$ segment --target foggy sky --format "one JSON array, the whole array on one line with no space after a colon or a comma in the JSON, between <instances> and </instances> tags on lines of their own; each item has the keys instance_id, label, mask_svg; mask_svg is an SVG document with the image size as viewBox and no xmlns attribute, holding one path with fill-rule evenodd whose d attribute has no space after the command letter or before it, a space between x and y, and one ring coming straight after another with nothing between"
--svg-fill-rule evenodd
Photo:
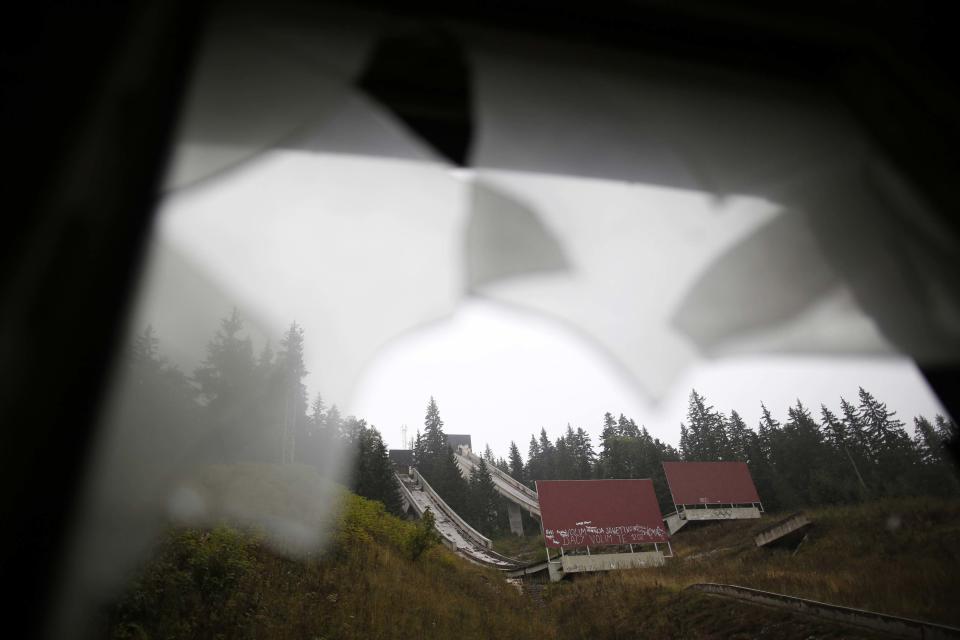
<instances>
[{"instance_id":1,"label":"foggy sky","mask_svg":"<svg viewBox=\"0 0 960 640\"><path fill-rule=\"evenodd\" d=\"M511 439L526 453L529 436L544 427L554 440L568 424L586 429L597 442L604 411L626 414L661 439L676 445L690 390L695 387L722 412L736 409L755 428L763 400L781 421L797 398L818 414L821 401L836 411L841 395L854 402L860 384L890 405L909 426L913 415L943 412L910 361L887 355L843 355L846 344L855 352L865 350L849 336L868 335L867 347L883 341L868 324L839 322L860 313L797 317L802 326L832 330L839 324L850 328L825 343L832 355L788 356L780 345L770 357L753 347L733 359L707 360L671 322L671 311L700 272L709 270L715 257L779 213L773 203L729 198L723 207L702 195L646 186L526 174L496 174L498 188L522 189L531 212L552 223L572 264L566 271L546 278L517 274L475 295L464 289L463 236L471 212L470 181L461 173L430 163L284 151L267 153L213 182L169 195L163 205L133 331L153 323L162 351L189 373L203 358L205 345L233 304L240 308L257 352L269 339L275 348L284 329L294 320L304 328L308 391L377 426L391 447L402 447L400 429L406 423L411 437L421 426L429 396L437 398L448 433L470 433L478 450L486 443L504 457ZM571 322L568 326L520 306L545 291L540 303ZM642 229L643 251L633 240ZM669 254L671 268L657 268Z\"/></svg>"},{"instance_id":2,"label":"foggy sky","mask_svg":"<svg viewBox=\"0 0 960 640\"><path fill-rule=\"evenodd\" d=\"M366 371L347 409L378 426L391 448L400 448L402 424L407 424L409 438L422 428L425 409L431 394L437 400L447 433L471 433L476 450L489 443L495 454L506 457L510 441L515 440L525 458L531 433L537 435L543 426L553 441L569 424L586 429L597 447L604 412L623 413L648 428L653 436L678 446L680 424L685 418L690 390L694 387L725 415L734 408L755 430L763 401L778 419L785 422L787 407L799 400L818 416L821 402L837 413L841 396L856 404L858 387L862 386L898 413L912 435L912 417L920 413L929 417L945 411L910 360L896 357L807 357L791 356L745 357L706 361L685 372L660 402L649 401L612 359L557 322L478 299L466 302L450 320L438 322L402 339L384 350Z\"/></svg>"}]
</instances>

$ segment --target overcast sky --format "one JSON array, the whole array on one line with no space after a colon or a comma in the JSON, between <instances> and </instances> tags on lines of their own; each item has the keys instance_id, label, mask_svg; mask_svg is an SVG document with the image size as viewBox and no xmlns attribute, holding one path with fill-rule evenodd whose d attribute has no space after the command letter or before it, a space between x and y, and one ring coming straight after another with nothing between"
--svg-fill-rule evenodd
<instances>
[{"instance_id":1,"label":"overcast sky","mask_svg":"<svg viewBox=\"0 0 960 640\"><path fill-rule=\"evenodd\" d=\"M391 448L400 448L402 425L407 424L409 438L422 428L426 404L431 395L437 400L447 433L470 433L477 450L489 443L496 454L506 456L511 439L516 441L525 457L530 435L544 427L553 440L568 424L588 430L596 444L604 412L623 413L646 426L655 437L677 445L691 387L705 395L710 403L725 413L735 408L754 429L759 418L762 400L780 420L785 420L787 407L799 400L817 412L821 403L837 411L841 395L855 402L859 385L865 387L908 423L916 413L930 416L944 410L913 364L907 359L887 358L793 357L752 357L712 361L687 371L659 403L650 402L613 361L574 333L548 319L481 300L465 302L450 320L442 321L407 336L382 351L366 370L347 410L379 427Z\"/></svg>"},{"instance_id":2,"label":"overcast sky","mask_svg":"<svg viewBox=\"0 0 960 640\"><path fill-rule=\"evenodd\" d=\"M269 152L208 184L174 193L165 202L135 327L154 324L164 352L189 373L199 362L218 321L236 304L242 311L258 352L268 337L274 343L293 320L305 329L308 391L377 426L391 447L402 448L401 428L406 424L409 438L421 427L429 397L436 397L448 433L470 433L477 450L487 444L504 457L513 439L526 454L529 438L543 427L554 440L568 424L588 430L596 445L604 412L624 413L665 441L676 445L692 387L725 414L734 408L755 428L763 401L781 421L797 398L817 413L822 402L836 411L841 395L853 401L861 384L909 424L913 416L943 411L912 363L892 356L738 356L734 359L705 360L692 339L678 329L674 314L703 273L713 273L717 259L782 214L773 202L730 197L720 204L702 194L610 181L518 173L485 173L485 185L525 203L483 211L470 196L471 183L461 173L427 163L284 151ZM509 225L518 215L537 222L530 227L562 248L570 267L544 277L524 273L483 289L484 299L465 294L464 268L468 222L486 219L485 260L501 261L503 245L525 255L534 244L517 244L517 230ZM835 313L792 318L802 328L819 327L820 333L786 331L771 343L779 353L858 353L892 351L852 302ZM743 286L759 286L756 273L768 273L785 247L771 245L758 262L728 276ZM772 285L789 298L796 272L781 270L785 279ZM777 298L758 288L752 295L754 309ZM755 347L738 353L768 353ZM831 337L838 326L849 330Z\"/></svg>"}]
</instances>

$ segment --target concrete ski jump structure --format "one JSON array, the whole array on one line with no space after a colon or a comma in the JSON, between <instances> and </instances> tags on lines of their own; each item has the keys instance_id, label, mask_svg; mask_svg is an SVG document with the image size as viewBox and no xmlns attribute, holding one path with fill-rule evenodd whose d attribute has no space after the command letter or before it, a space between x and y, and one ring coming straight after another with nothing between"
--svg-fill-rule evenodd
<instances>
[{"instance_id":1,"label":"concrete ski jump structure","mask_svg":"<svg viewBox=\"0 0 960 640\"><path fill-rule=\"evenodd\" d=\"M532 517L541 518L540 506L537 493L492 464L487 465L496 491L508 501L508 510L511 532L518 535L523 535L521 511L527 511ZM462 475L468 479L480 462L480 458L471 452L469 447L460 446L455 452L454 457Z\"/></svg>"},{"instance_id":2,"label":"concrete ski jump structure","mask_svg":"<svg viewBox=\"0 0 960 640\"><path fill-rule=\"evenodd\" d=\"M390 453L401 472L396 475L405 510L411 510L420 518L429 509L434 515L435 526L445 545L472 561L497 568L514 577L548 571L551 580L558 580L568 573L587 572L661 565L672 553L668 537L690 521L760 518L763 508L745 462L664 462L663 466L675 508L675 512L662 517L651 479L538 481L536 492L491 464L487 466L496 491L507 500L512 532L522 536L522 510L539 519L546 543L548 560L540 563L526 564L493 551L491 541L477 531L447 505L415 468L401 465L407 451L399 450ZM462 475L468 479L481 462L466 443L455 449L454 458ZM551 557L551 549L559 552L559 556Z\"/></svg>"},{"instance_id":3,"label":"concrete ski jump structure","mask_svg":"<svg viewBox=\"0 0 960 640\"><path fill-rule=\"evenodd\" d=\"M746 464L742 462L663 462L663 468L676 510L664 518L671 535L691 521L745 519L762 517L763 507Z\"/></svg>"},{"instance_id":4,"label":"concrete ski jump structure","mask_svg":"<svg viewBox=\"0 0 960 640\"><path fill-rule=\"evenodd\" d=\"M420 518L429 509L433 514L436 529L439 533L445 546L475 562L503 570L516 569L522 564L493 551L491 541L473 528L446 504L421 475L413 468L410 476L395 474L405 510L412 510Z\"/></svg>"},{"instance_id":5,"label":"concrete ski jump structure","mask_svg":"<svg viewBox=\"0 0 960 640\"><path fill-rule=\"evenodd\" d=\"M812 523L803 512L796 512L777 522L755 535L754 540L757 547L762 547L777 544L784 541L788 541L795 538L808 527L812 525Z\"/></svg>"},{"instance_id":6,"label":"concrete ski jump structure","mask_svg":"<svg viewBox=\"0 0 960 640\"><path fill-rule=\"evenodd\" d=\"M469 560L499 569L512 579L546 572L552 581L560 580L568 573L590 572L662 565L665 557L660 545L670 549L667 530L664 525L650 480L539 481L537 486L546 485L546 502L554 517L542 526L549 554L546 562L524 563L492 551L492 542L471 526L448 506L416 469L412 468L409 475L395 473L404 508L420 517L429 509L433 514L435 526L446 546ZM539 493L517 487L514 480L501 472L494 481L514 506L527 508L533 515L542 517ZM480 460L467 451L458 454L463 471L473 470ZM551 559L550 549L560 553Z\"/></svg>"}]
</instances>

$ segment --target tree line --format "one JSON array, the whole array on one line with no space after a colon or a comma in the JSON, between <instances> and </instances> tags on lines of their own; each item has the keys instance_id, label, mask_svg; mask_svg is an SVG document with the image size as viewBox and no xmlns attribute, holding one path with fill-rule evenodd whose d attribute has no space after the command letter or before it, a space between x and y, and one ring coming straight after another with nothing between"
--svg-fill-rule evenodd
<instances>
[{"instance_id":1,"label":"tree line","mask_svg":"<svg viewBox=\"0 0 960 640\"><path fill-rule=\"evenodd\" d=\"M431 396L426 410L423 432L417 431L413 447L413 462L417 469L450 507L481 533L488 536L494 536L509 529L506 504L496 491L488 466L493 455L488 446L475 470L465 480L456 462L453 450L448 444L436 401Z\"/></svg>"},{"instance_id":2,"label":"tree line","mask_svg":"<svg viewBox=\"0 0 960 640\"><path fill-rule=\"evenodd\" d=\"M118 418L126 429L135 430L154 440L173 429L188 435L205 463L261 462L309 464L330 476L338 467L347 474L336 476L359 495L383 502L389 511L399 514L402 508L386 446L377 428L354 416L343 417L335 404L328 408L318 394L308 408L303 328L294 323L282 334L276 352L268 341L255 357L252 340L245 334L243 320L235 308L220 324L207 346L205 358L190 376L162 356L159 339L151 326L134 336L124 355Z\"/></svg>"},{"instance_id":3,"label":"tree line","mask_svg":"<svg viewBox=\"0 0 960 640\"><path fill-rule=\"evenodd\" d=\"M958 433L955 424L943 415L914 417L912 437L893 411L867 391L860 388L856 405L841 397L839 416L821 404L818 417L799 401L787 409L785 422L776 419L766 405L761 404L761 417L755 429L751 429L735 409L724 415L695 390L691 391L686 419L680 426L679 449L652 437L647 430L622 414L617 419L609 412L604 415L598 453L594 450L589 435L568 425L565 432L552 442L542 428L538 439L532 435L525 463L515 442L511 442L507 462L502 466L512 477L531 486L536 479L652 478L663 511L674 508L662 469L662 461L746 461L766 509L777 510L806 506L855 502L873 497L922 495L957 496L960 492L955 466L945 445Z\"/></svg>"},{"instance_id":4,"label":"tree line","mask_svg":"<svg viewBox=\"0 0 960 640\"><path fill-rule=\"evenodd\" d=\"M782 422L762 403L759 423L751 429L736 410L722 414L694 389L690 396L686 420L680 424L679 448L651 436L647 429L622 414L605 413L596 449L586 430L569 426L552 441L544 428L530 439L525 460L515 442L511 442L506 459L496 458L488 445L474 474L465 480L447 443L437 403L432 397L426 409L423 432L417 432L413 450L414 464L450 506L486 536L509 531L506 502L495 491L488 467L495 466L532 488L536 479L652 478L661 508L666 512L673 506L660 463L672 460L706 461L739 460L747 463L766 509L777 510L809 505L844 503L891 495L958 495L960 486L945 443L956 434L956 425L944 416L914 418L912 437L893 411L862 388L855 404L841 397L839 415L821 404L818 416L799 401L788 409ZM400 500L386 446L376 427L355 416L342 416L336 405L326 406L319 394L308 404L303 329L293 322L280 338L276 352L268 341L257 355L235 308L220 324L207 346L205 358L190 376L161 356L158 338L150 326L134 337L127 351L121 419L144 432L159 434L173 427L193 433L208 462L261 462L310 464L326 474L341 459L352 463L345 481L357 494L383 502L393 513L400 513Z\"/></svg>"}]
</instances>

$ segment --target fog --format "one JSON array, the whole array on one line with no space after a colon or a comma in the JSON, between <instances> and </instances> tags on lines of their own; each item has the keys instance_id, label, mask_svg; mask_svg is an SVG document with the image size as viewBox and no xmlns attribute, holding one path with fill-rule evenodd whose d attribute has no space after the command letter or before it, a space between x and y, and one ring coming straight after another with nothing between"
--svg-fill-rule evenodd
<instances>
[{"instance_id":1,"label":"fog","mask_svg":"<svg viewBox=\"0 0 960 640\"><path fill-rule=\"evenodd\" d=\"M471 434L476 448L489 444L496 455L506 456L510 441L515 441L524 455L531 435L538 436L541 426L554 438L568 425L584 428L598 443L604 412L622 413L646 426L652 435L677 446L680 423L686 419L689 392L694 388L725 413L734 408L755 429L762 401L781 419L797 400L817 411L821 402L836 413L841 395L851 401L861 385L882 399L906 421L919 414L931 416L945 411L911 360L900 357L742 356L703 361L684 371L660 399L649 398L632 382L627 372L592 342L558 322L477 298L461 305L452 318L431 324L385 348L365 370L347 411L366 417L382 430L391 447L402 448L401 426L406 425L409 439L423 426L425 398L436 397L450 432Z\"/></svg>"},{"instance_id":2,"label":"fog","mask_svg":"<svg viewBox=\"0 0 960 640\"><path fill-rule=\"evenodd\" d=\"M395 115L351 85L369 45L369 34L343 31L331 42L297 35L265 28L257 32L212 36L196 73L129 327L128 344L149 325L157 342L139 342L165 394L144 399L144 373L120 355L76 530L72 564L65 569L63 629L68 629L130 574L167 524L256 523L279 551L296 556L323 549L335 510L337 485L349 483L348 456L337 448L311 445L323 478L298 470L294 442L314 396L379 428L391 446L401 446L399 428L417 429L430 395L437 399L449 433L468 433L503 456L511 439L522 447L543 426L552 436L569 423L597 436L604 411L626 413L665 441L676 443L689 389L696 388L721 410L736 409L754 427L762 400L776 413L799 399L813 408L855 395L861 385L883 398L904 419L943 411L911 362L934 363L958 353L956 284L948 278L958 244L929 242L932 232L923 208L830 100L799 101L776 91L752 96L710 80L691 85L654 70L640 80L631 64L565 51L520 58L507 42L464 33L474 69L476 133L468 168L456 167L411 133ZM235 308L244 325L232 347L252 380L263 361L275 368L280 392L207 392L197 371L217 358L213 334ZM261 410L263 431L244 432L243 447L223 435L224 424L256 423ZM217 406L215 426L197 429L196 415ZM208 367L208 387L235 362ZM198 399L178 405L169 398L198 393ZM278 359L261 357L268 343Z\"/></svg>"}]
</instances>

